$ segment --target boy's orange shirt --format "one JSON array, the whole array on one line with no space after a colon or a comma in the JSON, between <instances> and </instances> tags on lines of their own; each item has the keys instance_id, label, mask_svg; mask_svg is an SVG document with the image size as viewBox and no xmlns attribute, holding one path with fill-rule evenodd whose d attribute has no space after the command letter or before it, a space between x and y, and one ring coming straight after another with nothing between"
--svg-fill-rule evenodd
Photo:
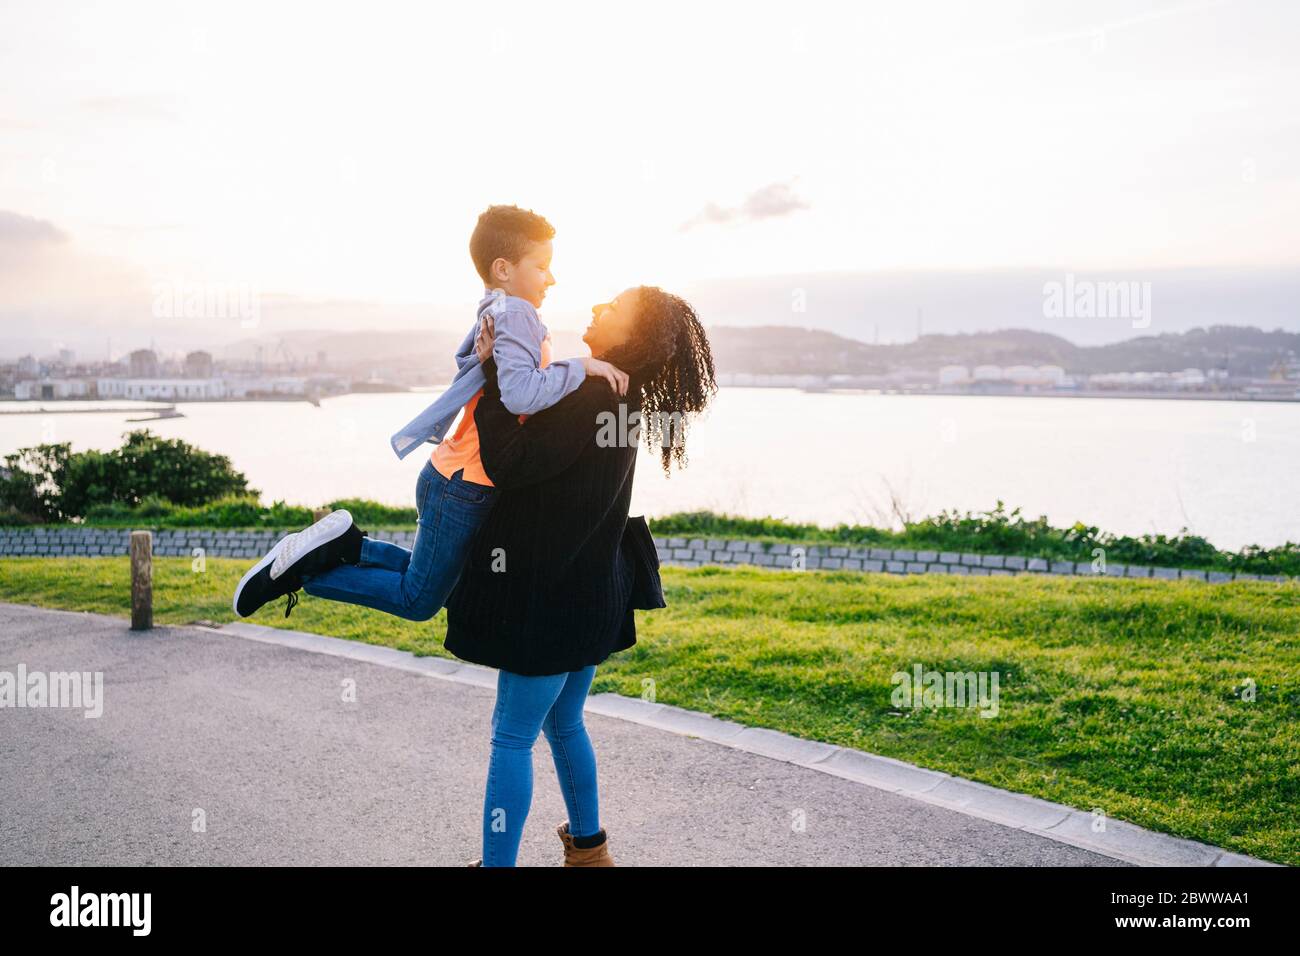
<instances>
[{"instance_id":1,"label":"boy's orange shirt","mask_svg":"<svg viewBox=\"0 0 1300 956\"><path fill-rule=\"evenodd\" d=\"M479 439L473 413L482 394L481 388L466 404L461 418L454 433L438 444L431 456L431 462L436 470L449 480L455 472L463 468L463 480L490 486L494 485L484 471L480 460ZM551 360L551 338L548 333L541 343L539 367L546 368ZM528 415L518 415L520 421L525 421Z\"/></svg>"}]
</instances>

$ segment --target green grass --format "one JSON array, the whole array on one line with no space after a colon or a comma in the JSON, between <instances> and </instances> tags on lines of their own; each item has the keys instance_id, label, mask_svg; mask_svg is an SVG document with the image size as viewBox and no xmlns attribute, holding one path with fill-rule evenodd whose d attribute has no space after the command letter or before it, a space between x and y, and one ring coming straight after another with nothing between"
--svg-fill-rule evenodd
<instances>
[{"instance_id":1,"label":"green grass","mask_svg":"<svg viewBox=\"0 0 1300 956\"><path fill-rule=\"evenodd\" d=\"M648 687L663 702L811 739L874 752L1090 811L1098 806L1111 817L1295 866L1300 858L1300 585L1039 577L979 578L664 567L668 609L638 613L638 643L600 666L593 691L640 697ZM0 600L121 615L130 613L127 558L0 559ZM287 622L280 607L266 608L251 620L441 656L445 617L418 623L306 595ZM187 558L154 559L155 622L229 621L231 590L250 562L214 558L197 574ZM917 665L942 671L998 672L999 714L981 719L976 708L902 709L893 706L891 675ZM1253 679L1257 700L1242 700L1245 680Z\"/></svg>"}]
</instances>

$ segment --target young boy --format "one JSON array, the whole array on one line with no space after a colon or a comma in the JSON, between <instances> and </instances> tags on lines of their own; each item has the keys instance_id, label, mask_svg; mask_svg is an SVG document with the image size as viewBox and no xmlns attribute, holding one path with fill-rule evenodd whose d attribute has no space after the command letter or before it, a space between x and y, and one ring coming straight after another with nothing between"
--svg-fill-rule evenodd
<instances>
[{"instance_id":1,"label":"young boy","mask_svg":"<svg viewBox=\"0 0 1300 956\"><path fill-rule=\"evenodd\" d=\"M521 417L546 409L577 388L586 376L604 376L619 395L627 391L627 375L608 363L587 356L550 362L550 335L537 313L554 278L550 271L554 228L541 216L514 206L496 205L481 214L470 241L470 255L486 288L474 323L455 354L458 370L448 390L389 440L399 459L426 442L437 445L418 477L416 491L418 530L412 550L367 537L345 509L336 510L304 531L286 535L238 583L233 602L235 613L244 618L271 600L288 593L286 618L297 602L296 591L382 610L412 620L427 620L439 611L459 576L471 540L491 507L496 491L481 465L474 416L484 379L474 346L481 325L488 322L495 336L493 352L503 404ZM461 408L464 413L453 435L443 438Z\"/></svg>"}]
</instances>

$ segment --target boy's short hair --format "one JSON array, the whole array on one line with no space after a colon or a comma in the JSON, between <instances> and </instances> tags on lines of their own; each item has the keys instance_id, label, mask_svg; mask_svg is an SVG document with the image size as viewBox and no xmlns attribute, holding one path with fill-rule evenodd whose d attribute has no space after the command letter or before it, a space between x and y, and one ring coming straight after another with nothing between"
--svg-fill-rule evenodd
<instances>
[{"instance_id":1,"label":"boy's short hair","mask_svg":"<svg viewBox=\"0 0 1300 956\"><path fill-rule=\"evenodd\" d=\"M556 230L544 217L514 205L492 205L480 215L470 240L469 248L476 269L485 283L491 285L491 265L499 257L516 264L528 251L531 245L553 239Z\"/></svg>"}]
</instances>

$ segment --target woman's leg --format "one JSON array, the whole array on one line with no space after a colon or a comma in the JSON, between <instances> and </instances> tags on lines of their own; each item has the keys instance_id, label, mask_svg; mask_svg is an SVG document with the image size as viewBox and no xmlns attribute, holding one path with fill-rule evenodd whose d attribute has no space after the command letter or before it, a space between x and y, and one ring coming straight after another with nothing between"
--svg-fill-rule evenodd
<instances>
[{"instance_id":1,"label":"woman's leg","mask_svg":"<svg viewBox=\"0 0 1300 956\"><path fill-rule=\"evenodd\" d=\"M569 815L569 832L576 837L595 835L600 829L598 799L596 758L584 721L584 707L596 668L592 666L569 673L565 684L541 726L549 742L558 778Z\"/></svg>"},{"instance_id":2,"label":"woman's leg","mask_svg":"<svg viewBox=\"0 0 1300 956\"><path fill-rule=\"evenodd\" d=\"M533 745L541 729L543 722L565 685L567 674L527 676L500 669L498 673L497 698L492 719L491 752L484 801L482 867L514 866L523 830L531 804L533 788Z\"/></svg>"},{"instance_id":3,"label":"woman's leg","mask_svg":"<svg viewBox=\"0 0 1300 956\"><path fill-rule=\"evenodd\" d=\"M490 510L495 489L461 480L459 471L451 480L444 477L427 461L417 482L418 525L414 546L410 551L387 542L362 541L361 560L357 565L343 564L320 574L304 575L303 590L310 595L381 610L409 620L427 621L438 612L458 579L474 535Z\"/></svg>"}]
</instances>

